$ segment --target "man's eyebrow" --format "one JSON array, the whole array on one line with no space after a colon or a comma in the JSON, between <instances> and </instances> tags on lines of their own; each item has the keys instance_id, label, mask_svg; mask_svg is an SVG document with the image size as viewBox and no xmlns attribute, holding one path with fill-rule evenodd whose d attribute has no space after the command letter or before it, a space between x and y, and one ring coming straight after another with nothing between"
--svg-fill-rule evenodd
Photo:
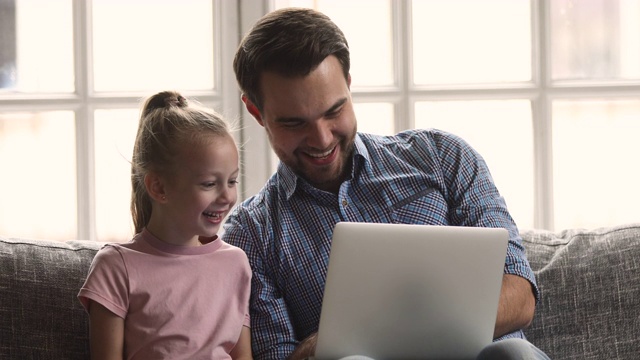
<instances>
[{"instance_id":1,"label":"man's eyebrow","mask_svg":"<svg viewBox=\"0 0 640 360\"><path fill-rule=\"evenodd\" d=\"M348 99L346 97L340 99L333 104L330 108L323 113L323 115L327 116L326 115L334 113L336 111L346 103ZM307 119L299 117L292 116L294 117L279 117L275 119L275 122L283 123L304 121Z\"/></svg>"},{"instance_id":2,"label":"man's eyebrow","mask_svg":"<svg viewBox=\"0 0 640 360\"><path fill-rule=\"evenodd\" d=\"M274 120L274 121L278 123L287 123L300 122L305 120L304 118L298 117L279 117Z\"/></svg>"},{"instance_id":3,"label":"man's eyebrow","mask_svg":"<svg viewBox=\"0 0 640 360\"><path fill-rule=\"evenodd\" d=\"M347 100L346 96L345 98L340 99L324 113L326 114L324 115L333 113L345 104Z\"/></svg>"}]
</instances>

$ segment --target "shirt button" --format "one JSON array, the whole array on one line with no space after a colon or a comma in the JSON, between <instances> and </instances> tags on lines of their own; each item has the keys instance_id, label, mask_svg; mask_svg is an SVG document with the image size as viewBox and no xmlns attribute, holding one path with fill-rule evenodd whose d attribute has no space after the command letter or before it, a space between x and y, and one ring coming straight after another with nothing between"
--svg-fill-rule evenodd
<instances>
[{"instance_id":1,"label":"shirt button","mask_svg":"<svg viewBox=\"0 0 640 360\"><path fill-rule=\"evenodd\" d=\"M345 206L349 205L348 204L348 201L345 199L342 200L342 205Z\"/></svg>"}]
</instances>

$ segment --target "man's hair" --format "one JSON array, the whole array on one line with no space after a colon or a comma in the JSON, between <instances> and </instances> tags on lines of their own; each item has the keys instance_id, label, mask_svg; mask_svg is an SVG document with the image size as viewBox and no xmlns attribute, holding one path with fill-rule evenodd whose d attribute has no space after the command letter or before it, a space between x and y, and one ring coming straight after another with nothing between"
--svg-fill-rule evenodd
<instances>
[{"instance_id":1,"label":"man's hair","mask_svg":"<svg viewBox=\"0 0 640 360\"><path fill-rule=\"evenodd\" d=\"M325 60L327 56L333 55L337 58L341 65L345 79L348 79L350 66L350 55L347 41L343 33L335 23L327 16L315 10L303 8L285 8L269 13L259 20L241 42L235 56L233 65L237 81L241 90L246 97L262 111L263 97L260 86L260 77L265 71L273 72L286 77L306 76Z\"/></svg>"}]
</instances>

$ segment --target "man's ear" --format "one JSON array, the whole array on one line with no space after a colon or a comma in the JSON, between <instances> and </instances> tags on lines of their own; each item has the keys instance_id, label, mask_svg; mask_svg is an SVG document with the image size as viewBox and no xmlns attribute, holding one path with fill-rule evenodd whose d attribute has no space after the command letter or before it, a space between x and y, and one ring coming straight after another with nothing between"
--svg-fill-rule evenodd
<instances>
[{"instance_id":1,"label":"man's ear","mask_svg":"<svg viewBox=\"0 0 640 360\"><path fill-rule=\"evenodd\" d=\"M259 110L255 104L253 104L251 100L249 100L247 96L243 94L241 98L247 110L256 120L260 125L264 127L263 119L262 118Z\"/></svg>"},{"instance_id":2,"label":"man's ear","mask_svg":"<svg viewBox=\"0 0 640 360\"><path fill-rule=\"evenodd\" d=\"M166 202L166 198L165 185L163 180L160 175L154 172L150 172L145 175L144 180L145 185L147 192L152 199L157 202L162 203Z\"/></svg>"}]
</instances>

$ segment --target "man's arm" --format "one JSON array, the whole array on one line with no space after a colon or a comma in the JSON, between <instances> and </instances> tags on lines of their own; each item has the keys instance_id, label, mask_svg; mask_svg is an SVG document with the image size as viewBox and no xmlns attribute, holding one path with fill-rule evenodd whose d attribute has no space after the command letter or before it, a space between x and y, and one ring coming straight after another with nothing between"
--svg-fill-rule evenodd
<instances>
[{"instance_id":1,"label":"man's arm","mask_svg":"<svg viewBox=\"0 0 640 360\"><path fill-rule=\"evenodd\" d=\"M535 298L531 284L527 279L516 275L503 274L502 286L499 300L498 311L494 333L494 339L511 332L528 327L532 322L535 310Z\"/></svg>"},{"instance_id":2,"label":"man's arm","mask_svg":"<svg viewBox=\"0 0 640 360\"><path fill-rule=\"evenodd\" d=\"M510 237L505 261L505 274L503 278L496 323L494 330L494 338L525 328L531 323L535 309L537 291L534 275L527 260L518 230L509 212L505 202L499 192L481 155L464 140L454 135L446 133L437 133L433 140L440 153L442 170L447 188L450 194L448 201L450 205L450 225L481 227L507 228Z\"/></svg>"},{"instance_id":3,"label":"man's arm","mask_svg":"<svg viewBox=\"0 0 640 360\"><path fill-rule=\"evenodd\" d=\"M277 278L273 275L276 271L271 267L271 271L264 271L269 266L264 264L263 251L259 246L261 239L255 236L250 236L245 229L249 221L240 218L237 212L230 216L225 225L225 231L223 235L223 240L244 250L247 255L252 271L250 308L251 327L252 356L256 359L284 359L290 354L297 342L294 336L295 332L290 318L287 304L277 286ZM262 233L259 229L252 233Z\"/></svg>"}]
</instances>

